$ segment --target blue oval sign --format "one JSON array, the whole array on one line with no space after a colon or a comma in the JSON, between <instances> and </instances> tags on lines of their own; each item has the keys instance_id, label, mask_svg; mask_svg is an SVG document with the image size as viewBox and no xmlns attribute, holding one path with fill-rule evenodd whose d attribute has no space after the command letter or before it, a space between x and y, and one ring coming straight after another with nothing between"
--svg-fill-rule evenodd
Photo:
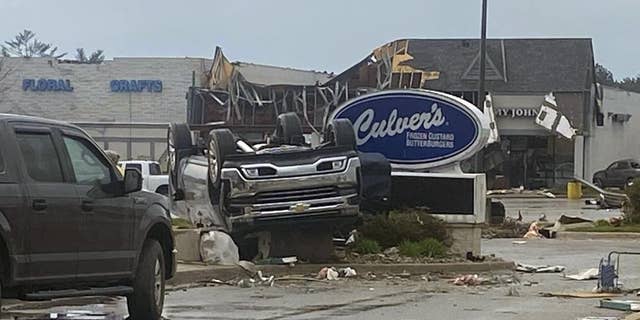
<instances>
[{"instance_id":1,"label":"blue oval sign","mask_svg":"<svg viewBox=\"0 0 640 320\"><path fill-rule=\"evenodd\" d=\"M366 95L347 102L335 111L332 118L347 118L353 123L359 151L382 153L395 167L420 168L427 168L440 166L461 160L472 155L484 146L487 140L488 124L482 113L473 105L459 98L439 92L422 90L392 90Z\"/></svg>"}]
</instances>

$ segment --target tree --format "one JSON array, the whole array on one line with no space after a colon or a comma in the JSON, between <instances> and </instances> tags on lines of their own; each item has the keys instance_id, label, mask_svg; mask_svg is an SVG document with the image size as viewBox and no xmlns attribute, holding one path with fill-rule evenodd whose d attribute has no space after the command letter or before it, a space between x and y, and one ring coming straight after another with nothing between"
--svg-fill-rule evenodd
<instances>
[{"instance_id":1,"label":"tree","mask_svg":"<svg viewBox=\"0 0 640 320\"><path fill-rule=\"evenodd\" d=\"M24 29L24 31L15 36L13 40L9 41L5 41L5 45L1 45L2 51L2 55L6 57L14 56L17 57L49 57L60 58L66 55L66 53L58 54L55 52L59 49L51 44L42 42L37 39L32 31Z\"/></svg>"},{"instance_id":2,"label":"tree","mask_svg":"<svg viewBox=\"0 0 640 320\"><path fill-rule=\"evenodd\" d=\"M84 48L80 48L76 49L76 59L79 63L88 64L99 64L103 62L104 60L104 51L99 49L94 52L88 57L86 56Z\"/></svg>"},{"instance_id":3,"label":"tree","mask_svg":"<svg viewBox=\"0 0 640 320\"><path fill-rule=\"evenodd\" d=\"M596 81L604 85L615 86L616 83L614 79L613 74L612 72L602 65L596 63L595 67L595 71Z\"/></svg>"}]
</instances>

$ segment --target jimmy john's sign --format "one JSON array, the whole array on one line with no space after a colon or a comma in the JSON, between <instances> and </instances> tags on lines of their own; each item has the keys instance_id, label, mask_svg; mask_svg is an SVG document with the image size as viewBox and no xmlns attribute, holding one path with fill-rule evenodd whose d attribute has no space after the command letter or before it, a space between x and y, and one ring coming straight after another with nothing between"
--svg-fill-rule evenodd
<instances>
[{"instance_id":1,"label":"jimmy john's sign","mask_svg":"<svg viewBox=\"0 0 640 320\"><path fill-rule=\"evenodd\" d=\"M535 108L503 108L495 107L495 114L497 117L520 118L535 118L539 111Z\"/></svg>"}]
</instances>

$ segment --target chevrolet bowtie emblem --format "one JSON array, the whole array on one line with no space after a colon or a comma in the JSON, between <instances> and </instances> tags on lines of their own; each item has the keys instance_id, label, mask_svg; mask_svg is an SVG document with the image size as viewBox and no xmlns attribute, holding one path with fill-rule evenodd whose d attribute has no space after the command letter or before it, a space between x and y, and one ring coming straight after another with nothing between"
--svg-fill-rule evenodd
<instances>
[{"instance_id":1,"label":"chevrolet bowtie emblem","mask_svg":"<svg viewBox=\"0 0 640 320\"><path fill-rule=\"evenodd\" d=\"M290 209L292 211L296 213L301 213L306 211L310 206L309 204L303 203L298 203L296 204L291 206Z\"/></svg>"}]
</instances>

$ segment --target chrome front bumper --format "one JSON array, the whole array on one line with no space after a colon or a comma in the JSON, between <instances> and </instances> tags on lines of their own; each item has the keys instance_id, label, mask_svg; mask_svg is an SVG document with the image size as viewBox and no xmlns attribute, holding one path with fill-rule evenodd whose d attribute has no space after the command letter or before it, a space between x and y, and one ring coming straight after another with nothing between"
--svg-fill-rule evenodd
<instances>
[{"instance_id":1,"label":"chrome front bumper","mask_svg":"<svg viewBox=\"0 0 640 320\"><path fill-rule=\"evenodd\" d=\"M341 172L317 173L300 176L273 177L257 179L248 179L242 173L240 168L222 168L222 179L229 182L228 194L225 198L225 206L236 211L231 217L232 221L256 217L270 217L282 215L299 215L329 213L339 213L358 214L358 208L359 191L358 178L360 164L359 157L348 158L345 168ZM290 172L292 168L279 168L281 172Z\"/></svg>"}]
</instances>

